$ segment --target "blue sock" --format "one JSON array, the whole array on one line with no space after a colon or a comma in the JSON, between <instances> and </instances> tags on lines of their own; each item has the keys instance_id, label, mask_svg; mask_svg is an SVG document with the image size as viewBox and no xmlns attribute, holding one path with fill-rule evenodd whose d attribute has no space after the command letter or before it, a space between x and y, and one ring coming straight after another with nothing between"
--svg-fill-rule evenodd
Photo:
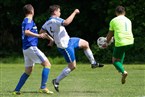
<instances>
[{"instance_id":1,"label":"blue sock","mask_svg":"<svg viewBox=\"0 0 145 97\"><path fill-rule=\"evenodd\" d=\"M46 84L47 82L50 69L45 67L44 67L42 71L42 75L41 88L42 89L46 88Z\"/></svg>"},{"instance_id":2,"label":"blue sock","mask_svg":"<svg viewBox=\"0 0 145 97\"><path fill-rule=\"evenodd\" d=\"M15 89L15 91L20 91L20 90L29 76L28 74L24 73L23 73Z\"/></svg>"}]
</instances>

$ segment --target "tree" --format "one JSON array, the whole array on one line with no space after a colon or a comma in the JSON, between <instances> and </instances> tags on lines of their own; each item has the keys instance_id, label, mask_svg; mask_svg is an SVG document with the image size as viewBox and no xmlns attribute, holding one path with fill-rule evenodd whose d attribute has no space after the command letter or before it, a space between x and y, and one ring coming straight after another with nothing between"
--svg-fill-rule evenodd
<instances>
[{"instance_id":1,"label":"tree","mask_svg":"<svg viewBox=\"0 0 145 97\"><path fill-rule=\"evenodd\" d=\"M126 9L127 13L126 15L132 20L133 26L133 31L135 39L135 44L127 59L128 61L133 60L133 62L139 61L140 62L144 62L144 59L145 55L142 54L145 53L144 33L145 23L145 22L143 22L145 15L145 4L144 0L90 0L38 0L1 0L0 3L0 13L1 11L0 18L0 50L0 56L3 56L10 55L12 52L15 53L21 54L21 23L24 17L23 11L22 9L25 4L30 3L34 6L35 10L35 15L34 19L37 25L39 30L44 22L48 19L49 15L48 10L49 6L53 4L57 4L61 5L62 13L61 17L63 18L67 18L74 9L77 8L80 10L80 14L75 17L74 21L70 24L71 25L66 27L68 32L70 36L77 36L87 40L90 44L96 57L97 56L104 58L100 60L104 62L110 62L110 58L109 60L104 53L104 51L107 55L111 56L112 46L107 50L101 51L103 50L98 49L96 42L97 38L101 36L106 36L109 27L109 23L112 18L115 17L114 10L115 9L117 5L123 5ZM44 40L40 40L40 42L39 47L45 51L48 52L46 44L48 42ZM137 55L135 54L138 53Z\"/></svg>"}]
</instances>

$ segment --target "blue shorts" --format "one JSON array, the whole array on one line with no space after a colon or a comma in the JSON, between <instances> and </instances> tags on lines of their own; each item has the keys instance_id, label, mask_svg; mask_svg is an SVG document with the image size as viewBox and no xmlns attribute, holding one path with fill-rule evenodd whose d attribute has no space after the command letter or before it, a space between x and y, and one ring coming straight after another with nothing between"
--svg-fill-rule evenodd
<instances>
[{"instance_id":1,"label":"blue shorts","mask_svg":"<svg viewBox=\"0 0 145 97\"><path fill-rule=\"evenodd\" d=\"M66 62L70 63L74 61L75 59L76 61L75 54L75 49L78 48L79 48L79 42L80 38L72 37L74 38L70 38L68 45L68 47L64 49L60 48L58 48L59 52L63 55L66 61Z\"/></svg>"}]
</instances>

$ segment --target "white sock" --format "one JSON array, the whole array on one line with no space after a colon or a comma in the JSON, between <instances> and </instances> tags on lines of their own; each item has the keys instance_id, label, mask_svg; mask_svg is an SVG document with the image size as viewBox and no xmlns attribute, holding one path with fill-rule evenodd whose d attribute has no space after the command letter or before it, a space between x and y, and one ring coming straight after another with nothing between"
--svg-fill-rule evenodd
<instances>
[{"instance_id":1,"label":"white sock","mask_svg":"<svg viewBox=\"0 0 145 97\"><path fill-rule=\"evenodd\" d=\"M93 55L92 51L89 49L85 50L84 51L85 54L89 60L91 64L96 64L96 62Z\"/></svg>"},{"instance_id":2,"label":"white sock","mask_svg":"<svg viewBox=\"0 0 145 97\"><path fill-rule=\"evenodd\" d=\"M71 72L71 69L67 67L66 67L56 79L57 84L58 83L64 78Z\"/></svg>"}]
</instances>

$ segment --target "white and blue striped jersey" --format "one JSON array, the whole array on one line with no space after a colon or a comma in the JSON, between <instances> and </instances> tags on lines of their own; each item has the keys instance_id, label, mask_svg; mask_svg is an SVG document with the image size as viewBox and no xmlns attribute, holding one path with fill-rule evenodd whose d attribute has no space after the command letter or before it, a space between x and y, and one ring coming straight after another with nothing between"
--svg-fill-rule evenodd
<instances>
[{"instance_id":1,"label":"white and blue striped jersey","mask_svg":"<svg viewBox=\"0 0 145 97\"><path fill-rule=\"evenodd\" d=\"M24 18L23 22L22 23L22 40L23 50L24 50L30 47L31 46L37 46L38 42L38 38L37 37L27 36L25 34L25 30L29 30L34 33L37 33L38 34L37 26L36 25L33 20L32 20L28 18Z\"/></svg>"},{"instance_id":2,"label":"white and blue striped jersey","mask_svg":"<svg viewBox=\"0 0 145 97\"><path fill-rule=\"evenodd\" d=\"M54 39L55 43L56 44L58 48L67 48L68 47L68 43L70 38L64 26L63 25L64 19L57 17L50 17L49 20L46 21L42 27L42 29L47 31Z\"/></svg>"}]
</instances>

